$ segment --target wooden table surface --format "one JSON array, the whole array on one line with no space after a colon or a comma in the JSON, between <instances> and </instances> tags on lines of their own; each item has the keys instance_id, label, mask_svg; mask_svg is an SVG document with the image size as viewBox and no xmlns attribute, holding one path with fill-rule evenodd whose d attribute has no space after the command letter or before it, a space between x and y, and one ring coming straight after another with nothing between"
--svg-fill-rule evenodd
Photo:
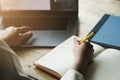
<instances>
[{"instance_id":1,"label":"wooden table surface","mask_svg":"<svg viewBox=\"0 0 120 80\"><path fill-rule=\"evenodd\" d=\"M79 30L79 37L81 37L81 38L88 34L89 32L99 20L103 15L107 13L107 14L118 15L120 16L120 0L79 0L79 17L80 21L79 25L80 23ZM18 48L14 49L18 55L22 66L25 72L30 75L40 80L57 80L55 79L49 75L45 73L40 70L36 69L34 65L33 66L33 62L37 60L41 57L46 54L51 50L53 49L51 48Z\"/></svg>"}]
</instances>

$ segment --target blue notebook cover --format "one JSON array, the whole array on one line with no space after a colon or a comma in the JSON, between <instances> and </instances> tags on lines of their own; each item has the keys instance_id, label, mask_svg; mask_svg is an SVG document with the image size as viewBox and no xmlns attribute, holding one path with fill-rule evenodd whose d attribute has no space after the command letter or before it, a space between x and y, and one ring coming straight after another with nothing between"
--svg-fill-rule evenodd
<instances>
[{"instance_id":1,"label":"blue notebook cover","mask_svg":"<svg viewBox=\"0 0 120 80\"><path fill-rule=\"evenodd\" d=\"M92 38L88 39L92 42L96 43L105 47L116 48L116 49L120 49L120 16L114 16L106 14L105 14L97 24L97 25L91 30L95 32L95 34Z\"/></svg>"}]
</instances>

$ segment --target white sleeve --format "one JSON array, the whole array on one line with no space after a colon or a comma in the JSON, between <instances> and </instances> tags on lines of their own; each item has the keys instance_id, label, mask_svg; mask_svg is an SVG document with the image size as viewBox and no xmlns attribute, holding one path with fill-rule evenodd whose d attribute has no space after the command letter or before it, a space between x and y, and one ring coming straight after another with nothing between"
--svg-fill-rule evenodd
<instances>
[{"instance_id":1,"label":"white sleeve","mask_svg":"<svg viewBox=\"0 0 120 80\"><path fill-rule=\"evenodd\" d=\"M4 68L5 69L10 70L8 71L12 71L14 72L9 74L12 75L14 75L10 77L10 78L14 77L15 73L16 74L22 78L30 78L23 72L25 71L23 71L17 56L15 52L7 45L5 41L1 40L0 41L0 59L3 59L4 62L9 62L4 64L6 64ZM10 75L4 75L5 77L3 78L8 77L9 78L8 76ZM5 79L3 80L7 80L9 79ZM33 79L28 79L31 80ZM6 67L6 65L7 65L7 66ZM6 71L6 73L7 73L7 72ZM11 78L11 80L12 80L12 79Z\"/></svg>"},{"instance_id":2,"label":"white sleeve","mask_svg":"<svg viewBox=\"0 0 120 80\"><path fill-rule=\"evenodd\" d=\"M84 76L80 73L75 70L70 70L59 80L84 80Z\"/></svg>"}]
</instances>

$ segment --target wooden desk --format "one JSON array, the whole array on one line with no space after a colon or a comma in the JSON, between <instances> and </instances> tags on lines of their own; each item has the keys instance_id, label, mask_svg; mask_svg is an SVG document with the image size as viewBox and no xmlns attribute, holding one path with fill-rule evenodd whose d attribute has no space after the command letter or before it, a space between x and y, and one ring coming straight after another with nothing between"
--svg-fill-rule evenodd
<instances>
[{"instance_id":1,"label":"wooden desk","mask_svg":"<svg viewBox=\"0 0 120 80\"><path fill-rule=\"evenodd\" d=\"M116 15L120 15L120 0L79 0L79 15L80 21L79 36L82 37L83 37L88 34L88 33L94 26L102 16L102 15L106 13ZM37 59L41 57L50 51L53 48L19 48L15 49L15 50L19 56L20 61L25 72L39 79L40 80L57 80L53 78L49 75L37 69L33 66L33 62L37 60Z\"/></svg>"}]
</instances>

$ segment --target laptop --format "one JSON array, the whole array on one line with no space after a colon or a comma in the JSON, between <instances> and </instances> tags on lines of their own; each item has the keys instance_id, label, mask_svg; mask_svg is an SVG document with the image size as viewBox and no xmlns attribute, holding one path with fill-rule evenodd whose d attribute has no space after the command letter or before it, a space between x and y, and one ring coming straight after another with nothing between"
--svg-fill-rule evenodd
<instances>
[{"instance_id":1,"label":"laptop","mask_svg":"<svg viewBox=\"0 0 120 80\"><path fill-rule=\"evenodd\" d=\"M6 28L10 26L14 26L18 27L23 26L30 26L32 30L31 31L33 32L33 36L24 44L20 46L27 47L53 47L58 45L65 40L71 36L77 34L78 22L78 0L1 0L1 8L0 12L2 16L1 19L1 30Z\"/></svg>"}]
</instances>

